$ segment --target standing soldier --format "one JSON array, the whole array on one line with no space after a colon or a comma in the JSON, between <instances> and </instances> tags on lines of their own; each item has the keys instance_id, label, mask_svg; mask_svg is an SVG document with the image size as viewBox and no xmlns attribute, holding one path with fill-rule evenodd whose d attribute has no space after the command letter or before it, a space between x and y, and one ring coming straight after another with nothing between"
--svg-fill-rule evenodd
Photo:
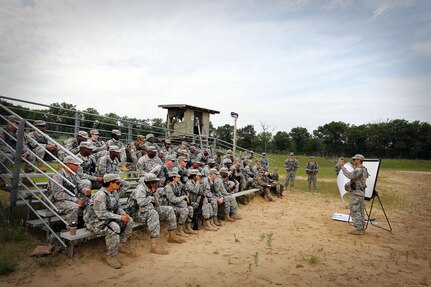
<instances>
[{"instance_id":1,"label":"standing soldier","mask_svg":"<svg viewBox=\"0 0 431 287\"><path fill-rule=\"evenodd\" d=\"M306 165L306 173L308 176L308 190L310 193L311 189L311 184L313 184L313 188L316 193L317 191L317 174L319 170L319 168L317 162L315 162L314 157L315 156L311 156L310 159L310 160Z\"/></svg>"},{"instance_id":2,"label":"standing soldier","mask_svg":"<svg viewBox=\"0 0 431 287\"><path fill-rule=\"evenodd\" d=\"M294 188L296 172L299 167L299 161L294 157L294 153L290 151L290 157L284 162L284 166L286 169L286 178L284 186L285 188L289 188L289 190L293 190ZM290 183L290 188L289 185L289 181Z\"/></svg>"},{"instance_id":3,"label":"standing soldier","mask_svg":"<svg viewBox=\"0 0 431 287\"><path fill-rule=\"evenodd\" d=\"M131 251L124 245L127 241L132 231L133 225L133 219L122 209L117 197L115 194L119 188L120 184L120 176L117 174L105 174L103 177L103 187L92 196L84 214L84 220L88 229L99 235L104 235L107 249L106 263L111 267L118 270L122 265L118 258L118 252L126 254L131 254Z\"/></svg>"},{"instance_id":4,"label":"standing soldier","mask_svg":"<svg viewBox=\"0 0 431 287\"><path fill-rule=\"evenodd\" d=\"M184 239L176 237L175 231L177 227L175 212L171 206L161 206L161 200L157 191L157 183L159 180L153 173L147 173L144 178L144 183L140 183L132 193L128 199L125 210L130 214L135 221L141 222L146 224L151 238L151 245L150 252L163 255L168 254L168 252L159 246L157 241L160 235L160 220L167 220L169 237L168 238L168 242L173 243L185 243Z\"/></svg>"},{"instance_id":5,"label":"standing soldier","mask_svg":"<svg viewBox=\"0 0 431 287\"><path fill-rule=\"evenodd\" d=\"M340 159L338 163L343 173L346 177L350 179L350 182L346 184L346 190L350 192L350 212L355 230L348 233L355 235L365 235L365 230L364 201L366 185L366 181L369 175L367 169L363 166L364 156L360 154L356 154L353 158L353 162L354 170L350 173L344 166L344 159Z\"/></svg>"}]
</instances>

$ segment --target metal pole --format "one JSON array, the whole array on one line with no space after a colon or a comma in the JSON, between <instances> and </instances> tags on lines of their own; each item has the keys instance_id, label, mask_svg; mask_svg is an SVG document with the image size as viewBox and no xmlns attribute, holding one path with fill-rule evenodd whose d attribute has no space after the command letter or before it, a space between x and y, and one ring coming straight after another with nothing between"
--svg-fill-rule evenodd
<instances>
[{"instance_id":1,"label":"metal pole","mask_svg":"<svg viewBox=\"0 0 431 287\"><path fill-rule=\"evenodd\" d=\"M17 138L15 153L13 172L13 176L11 189L10 202L10 209L16 205L19 181L20 168L22 151L23 151L24 132L25 126L25 121L23 118L19 123L16 140Z\"/></svg>"},{"instance_id":2,"label":"metal pole","mask_svg":"<svg viewBox=\"0 0 431 287\"><path fill-rule=\"evenodd\" d=\"M236 155L235 157L236 149L236 138L237 122L237 117L238 116L234 117L234 128L233 143L233 155L235 159Z\"/></svg>"},{"instance_id":3,"label":"metal pole","mask_svg":"<svg viewBox=\"0 0 431 287\"><path fill-rule=\"evenodd\" d=\"M131 122L129 122L128 125L128 142L132 142L132 126L133 126Z\"/></svg>"},{"instance_id":4,"label":"metal pole","mask_svg":"<svg viewBox=\"0 0 431 287\"><path fill-rule=\"evenodd\" d=\"M78 133L80 128L80 117L81 113L78 109L75 114L75 125L74 134L76 137Z\"/></svg>"}]
</instances>

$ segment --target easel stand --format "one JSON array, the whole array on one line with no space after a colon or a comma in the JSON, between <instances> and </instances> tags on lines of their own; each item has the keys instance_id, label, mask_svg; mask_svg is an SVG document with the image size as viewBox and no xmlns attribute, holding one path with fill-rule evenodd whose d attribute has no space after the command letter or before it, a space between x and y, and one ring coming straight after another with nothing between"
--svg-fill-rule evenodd
<instances>
[{"instance_id":1,"label":"easel stand","mask_svg":"<svg viewBox=\"0 0 431 287\"><path fill-rule=\"evenodd\" d=\"M371 205L370 210L368 213L365 207L365 211L367 215L367 221L364 229L366 230L368 226L369 222L370 223L374 226L387 231L390 232L392 232L392 228L391 226L388 218L377 191L375 189L371 198L367 198L364 200L371 200ZM371 216L374 204L375 197L376 198L377 198L381 207L387 223L389 227L389 229L376 225L375 226L372 220L371 221Z\"/></svg>"}]
</instances>

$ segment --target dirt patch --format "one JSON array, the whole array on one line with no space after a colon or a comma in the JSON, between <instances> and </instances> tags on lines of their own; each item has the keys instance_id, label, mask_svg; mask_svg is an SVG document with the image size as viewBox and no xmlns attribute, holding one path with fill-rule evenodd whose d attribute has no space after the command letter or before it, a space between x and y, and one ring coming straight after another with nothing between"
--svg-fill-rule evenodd
<instances>
[{"instance_id":1,"label":"dirt patch","mask_svg":"<svg viewBox=\"0 0 431 287\"><path fill-rule=\"evenodd\" d=\"M287 193L285 199L270 203L256 197L250 204L241 207L240 212L244 219L224 226L219 232L202 232L197 236L191 237L185 245L166 244L167 233L164 227L161 243L170 250L170 255L160 256L149 253L149 238L146 229L134 231L131 244L138 252L138 258L122 256L123 268L115 271L103 264L104 242L101 238L76 247L77 254L72 260L63 255L64 261L58 266L48 269L44 268L32 270L29 281L22 280L20 271L7 277L0 278L0 285L45 286L93 286L97 285L120 286L266 286L274 285L287 286L427 286L431 284L431 247L429 243L429 236L431 229L431 189L431 173L401 172L381 172L378 184L378 189L393 228L392 234L370 225L365 236L357 237L347 234L352 228L347 223L330 220L334 212L348 213L348 203L338 198L300 191ZM373 215L379 226L387 227L379 205L374 207Z\"/></svg>"}]
</instances>

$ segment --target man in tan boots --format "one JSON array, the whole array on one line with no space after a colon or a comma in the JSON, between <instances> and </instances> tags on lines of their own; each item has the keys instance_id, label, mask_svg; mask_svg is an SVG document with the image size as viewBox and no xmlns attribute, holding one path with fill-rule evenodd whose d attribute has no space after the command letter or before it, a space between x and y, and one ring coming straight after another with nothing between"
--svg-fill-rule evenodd
<instances>
[{"instance_id":1,"label":"man in tan boots","mask_svg":"<svg viewBox=\"0 0 431 287\"><path fill-rule=\"evenodd\" d=\"M186 242L183 238L177 237L175 232L177 227L175 212L171 206L160 206L161 200L159 195L157 192L157 185L159 180L154 173L147 173L141 180L141 182L132 193L128 199L125 209L128 214L135 220L146 224L151 238L151 245L150 252L153 253L163 255L168 254L168 251L158 245L158 239L160 235L160 220L166 220L168 224L168 230L169 234L168 241L170 243L182 243Z\"/></svg>"}]
</instances>

